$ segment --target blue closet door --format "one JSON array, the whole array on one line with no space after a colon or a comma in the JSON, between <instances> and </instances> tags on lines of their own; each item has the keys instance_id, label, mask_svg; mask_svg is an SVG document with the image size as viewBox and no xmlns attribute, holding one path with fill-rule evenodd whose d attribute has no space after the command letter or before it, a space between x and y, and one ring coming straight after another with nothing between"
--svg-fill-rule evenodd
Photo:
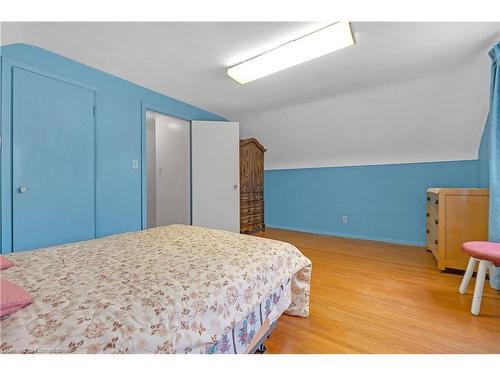
<instances>
[{"instance_id":1,"label":"blue closet door","mask_svg":"<svg viewBox=\"0 0 500 375\"><path fill-rule=\"evenodd\" d=\"M74 84L18 68L13 69L13 125L12 129L13 153L13 251L25 250L88 239L95 238L94 145L94 91Z\"/></svg>"}]
</instances>

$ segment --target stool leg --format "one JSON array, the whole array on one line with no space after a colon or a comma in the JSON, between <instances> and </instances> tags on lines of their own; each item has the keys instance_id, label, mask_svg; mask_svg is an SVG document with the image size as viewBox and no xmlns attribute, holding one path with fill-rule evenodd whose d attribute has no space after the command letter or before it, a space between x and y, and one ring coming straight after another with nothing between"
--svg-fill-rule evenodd
<instances>
[{"instance_id":1,"label":"stool leg","mask_svg":"<svg viewBox=\"0 0 500 375\"><path fill-rule=\"evenodd\" d=\"M486 273L489 265L489 262L485 260L480 260L479 264L474 291L473 299L472 304L471 311L473 315L479 315L484 285Z\"/></svg>"},{"instance_id":2,"label":"stool leg","mask_svg":"<svg viewBox=\"0 0 500 375\"><path fill-rule=\"evenodd\" d=\"M459 289L460 294L465 294L469 285L476 263L476 259L472 257L470 257L466 271L463 278L460 286Z\"/></svg>"}]
</instances>

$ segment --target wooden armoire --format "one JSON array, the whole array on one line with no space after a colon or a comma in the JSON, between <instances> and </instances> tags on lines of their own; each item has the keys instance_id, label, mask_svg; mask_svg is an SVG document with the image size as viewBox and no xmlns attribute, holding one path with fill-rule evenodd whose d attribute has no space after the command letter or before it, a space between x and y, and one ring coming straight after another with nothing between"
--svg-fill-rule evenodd
<instances>
[{"instance_id":1,"label":"wooden armoire","mask_svg":"<svg viewBox=\"0 0 500 375\"><path fill-rule=\"evenodd\" d=\"M264 154L267 150L254 138L240 139L240 232L243 233L253 232L265 229L264 216Z\"/></svg>"}]
</instances>

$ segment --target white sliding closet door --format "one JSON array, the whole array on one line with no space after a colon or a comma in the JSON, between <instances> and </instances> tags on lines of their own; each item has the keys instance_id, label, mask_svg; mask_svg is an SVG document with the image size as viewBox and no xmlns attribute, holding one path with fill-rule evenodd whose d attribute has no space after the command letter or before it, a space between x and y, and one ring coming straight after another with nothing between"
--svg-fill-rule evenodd
<instances>
[{"instance_id":1,"label":"white sliding closet door","mask_svg":"<svg viewBox=\"0 0 500 375\"><path fill-rule=\"evenodd\" d=\"M192 225L238 232L240 228L239 197L239 123L235 122L193 121L191 129L192 135L191 143L192 149Z\"/></svg>"}]
</instances>

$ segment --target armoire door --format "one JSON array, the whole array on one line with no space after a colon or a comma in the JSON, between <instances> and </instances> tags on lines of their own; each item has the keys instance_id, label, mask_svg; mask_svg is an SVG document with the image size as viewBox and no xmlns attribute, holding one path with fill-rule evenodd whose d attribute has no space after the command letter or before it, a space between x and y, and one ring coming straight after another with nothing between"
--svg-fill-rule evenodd
<instances>
[{"instance_id":1,"label":"armoire door","mask_svg":"<svg viewBox=\"0 0 500 375\"><path fill-rule=\"evenodd\" d=\"M193 121L191 129L192 135L192 224L199 226L238 232L240 228L239 221L239 123L233 122L199 121Z\"/></svg>"},{"instance_id":2,"label":"armoire door","mask_svg":"<svg viewBox=\"0 0 500 375\"><path fill-rule=\"evenodd\" d=\"M15 67L13 73L13 121L12 125L13 157L13 251L25 250L95 238L94 147L94 91L74 84Z\"/></svg>"}]
</instances>

